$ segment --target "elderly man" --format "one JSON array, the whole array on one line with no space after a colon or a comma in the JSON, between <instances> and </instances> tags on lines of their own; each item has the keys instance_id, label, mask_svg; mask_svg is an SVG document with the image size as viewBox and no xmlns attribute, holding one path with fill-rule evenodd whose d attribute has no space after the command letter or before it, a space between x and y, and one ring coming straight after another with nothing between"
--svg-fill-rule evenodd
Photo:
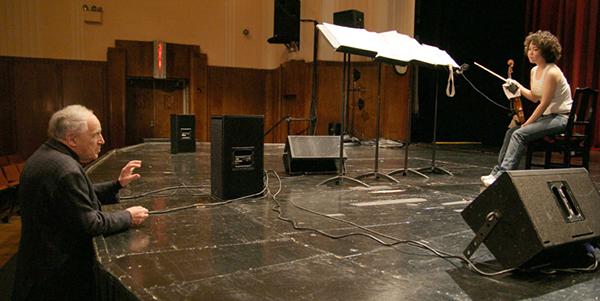
<instances>
[{"instance_id":1,"label":"elderly man","mask_svg":"<svg viewBox=\"0 0 600 301\"><path fill-rule=\"evenodd\" d=\"M49 123L48 133L50 138L27 160L20 180L19 197L22 219L22 228L13 295L13 300L89 300L94 298L95 292L93 268L95 261L95 253L92 242L94 236L117 232L142 223L148 217L148 209L138 206L108 213L101 211L101 204L118 203L118 190L132 181L139 178L140 174L133 174L134 169L141 166L141 161L129 161L122 170L118 180L105 183L93 184L85 173L82 165L97 159L104 141L99 120L92 111L80 105L70 105L53 114Z\"/></svg>"}]
</instances>

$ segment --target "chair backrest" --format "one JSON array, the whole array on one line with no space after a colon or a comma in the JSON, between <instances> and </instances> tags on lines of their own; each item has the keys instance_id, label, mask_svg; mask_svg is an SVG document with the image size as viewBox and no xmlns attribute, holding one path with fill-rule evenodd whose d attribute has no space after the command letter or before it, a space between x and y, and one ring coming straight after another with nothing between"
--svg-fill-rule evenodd
<instances>
[{"instance_id":1,"label":"chair backrest","mask_svg":"<svg viewBox=\"0 0 600 301\"><path fill-rule=\"evenodd\" d=\"M8 181L5 176L3 171L0 168L0 191L4 190L10 187Z\"/></svg>"},{"instance_id":2,"label":"chair backrest","mask_svg":"<svg viewBox=\"0 0 600 301\"><path fill-rule=\"evenodd\" d=\"M588 147L591 146L596 115L595 111L598 95L598 90L597 90L586 87L576 89L571 110L565 132L566 138L569 139L574 136L584 136L584 147Z\"/></svg>"},{"instance_id":3,"label":"chair backrest","mask_svg":"<svg viewBox=\"0 0 600 301\"><path fill-rule=\"evenodd\" d=\"M14 183L19 183L20 172L19 172L15 164L9 164L11 165L6 165L1 168L9 183L9 184Z\"/></svg>"},{"instance_id":4,"label":"chair backrest","mask_svg":"<svg viewBox=\"0 0 600 301\"><path fill-rule=\"evenodd\" d=\"M17 164L25 161L23 159L20 154L12 154L7 156L8 157L8 161L13 164Z\"/></svg>"},{"instance_id":5,"label":"chair backrest","mask_svg":"<svg viewBox=\"0 0 600 301\"><path fill-rule=\"evenodd\" d=\"M0 156L0 167L2 166L9 165L10 162L9 161L8 156Z\"/></svg>"}]
</instances>

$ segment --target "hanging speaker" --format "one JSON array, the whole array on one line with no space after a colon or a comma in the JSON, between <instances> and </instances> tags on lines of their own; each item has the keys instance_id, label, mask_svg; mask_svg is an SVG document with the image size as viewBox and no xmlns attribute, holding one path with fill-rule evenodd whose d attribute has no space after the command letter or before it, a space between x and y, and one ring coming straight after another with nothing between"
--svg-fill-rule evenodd
<instances>
[{"instance_id":1,"label":"hanging speaker","mask_svg":"<svg viewBox=\"0 0 600 301\"><path fill-rule=\"evenodd\" d=\"M284 150L283 159L286 172L291 175L306 174L319 174L335 173L338 171L340 154L340 136L288 136ZM346 158L345 151L342 159Z\"/></svg>"},{"instance_id":2,"label":"hanging speaker","mask_svg":"<svg viewBox=\"0 0 600 301\"><path fill-rule=\"evenodd\" d=\"M295 43L299 48L300 20L300 0L274 0L274 36L268 39L268 43L277 44L290 44Z\"/></svg>"},{"instance_id":3,"label":"hanging speaker","mask_svg":"<svg viewBox=\"0 0 600 301\"><path fill-rule=\"evenodd\" d=\"M583 251L583 243L593 240L597 240L600 234L600 196L587 171L583 168L567 169L531 170L509 171L505 172L490 186L485 190L468 206L460 213L467 223L482 239L485 245L502 265L507 268L540 266L562 258L569 258ZM490 227L491 220L495 220Z\"/></svg>"}]
</instances>

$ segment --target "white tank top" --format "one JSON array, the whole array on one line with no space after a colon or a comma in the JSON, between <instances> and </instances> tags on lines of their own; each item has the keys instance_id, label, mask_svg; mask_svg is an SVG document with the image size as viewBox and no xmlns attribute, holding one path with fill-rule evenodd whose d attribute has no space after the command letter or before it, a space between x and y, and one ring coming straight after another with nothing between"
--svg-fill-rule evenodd
<instances>
[{"instance_id":1,"label":"white tank top","mask_svg":"<svg viewBox=\"0 0 600 301\"><path fill-rule=\"evenodd\" d=\"M540 79L536 80L535 76L538 66L533 67L531 71L531 90L533 94L541 98L543 89L543 83L546 75L550 68L557 68L561 75L549 105L544 112L543 115L556 114L567 114L570 112L572 103L571 92L570 87L562 71L553 63L551 64L547 64L543 71Z\"/></svg>"}]
</instances>

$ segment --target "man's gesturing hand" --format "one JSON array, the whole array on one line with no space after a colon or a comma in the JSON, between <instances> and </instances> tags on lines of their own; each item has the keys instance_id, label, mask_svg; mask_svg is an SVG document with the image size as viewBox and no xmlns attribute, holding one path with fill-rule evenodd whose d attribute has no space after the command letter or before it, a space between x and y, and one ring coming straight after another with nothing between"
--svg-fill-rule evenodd
<instances>
[{"instance_id":1,"label":"man's gesturing hand","mask_svg":"<svg viewBox=\"0 0 600 301\"><path fill-rule=\"evenodd\" d=\"M122 169L119 177L118 180L121 186L124 187L130 183L131 181L139 179L141 176L138 174L133 174L134 169L137 168L141 167L142 161L140 160L132 160L127 163Z\"/></svg>"}]
</instances>

